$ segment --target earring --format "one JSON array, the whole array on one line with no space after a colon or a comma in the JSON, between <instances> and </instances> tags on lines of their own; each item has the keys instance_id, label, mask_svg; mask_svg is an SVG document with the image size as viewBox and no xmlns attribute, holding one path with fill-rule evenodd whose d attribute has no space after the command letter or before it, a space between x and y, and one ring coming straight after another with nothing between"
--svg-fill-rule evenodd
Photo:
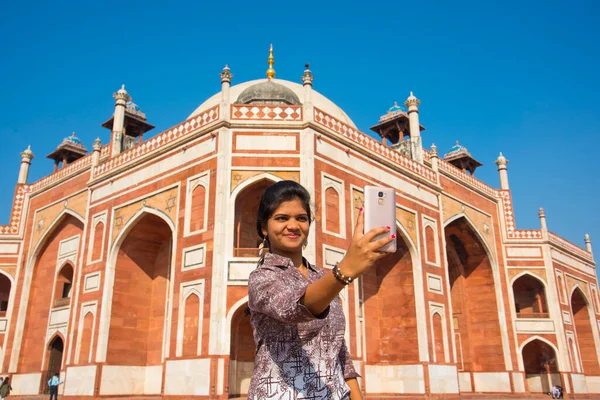
<instances>
[{"instance_id":1,"label":"earring","mask_svg":"<svg viewBox=\"0 0 600 400\"><path fill-rule=\"evenodd\" d=\"M259 250L259 257L261 257L263 255L264 249L267 244L267 241L266 236L261 243L258 248Z\"/></svg>"},{"instance_id":2,"label":"earring","mask_svg":"<svg viewBox=\"0 0 600 400\"><path fill-rule=\"evenodd\" d=\"M308 245L308 242L304 242L303 247L302 245L303 250L307 250L306 249Z\"/></svg>"}]
</instances>

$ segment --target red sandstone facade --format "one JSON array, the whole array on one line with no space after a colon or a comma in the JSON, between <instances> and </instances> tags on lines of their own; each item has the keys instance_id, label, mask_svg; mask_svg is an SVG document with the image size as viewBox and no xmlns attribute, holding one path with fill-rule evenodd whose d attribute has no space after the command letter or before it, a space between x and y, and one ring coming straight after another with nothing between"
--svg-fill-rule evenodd
<instances>
[{"instance_id":1,"label":"red sandstone facade","mask_svg":"<svg viewBox=\"0 0 600 400\"><path fill-rule=\"evenodd\" d=\"M36 183L18 183L10 223L0 228L0 279L2 316L0 320L1 372L11 375L16 396L43 393L49 373L60 372L65 383L61 390L66 398L102 398L114 396L144 396L222 399L244 395L251 375L254 345L247 315L247 276L255 266L258 243L254 226L259 197L270 183L283 179L295 179L310 190L317 212L306 253L308 259L328 269L344 255L362 199L362 186L369 184L393 186L396 190L398 250L341 293L347 322L346 340L362 378L361 384L367 395L459 396L465 393L526 395L545 392L557 382L568 392L588 396L600 392L600 303L591 247L584 250L547 231L542 214L542 230L516 230L508 181L503 189L493 188L420 147L407 155L358 131L348 117L331 102L313 90L310 72L305 73L304 86L281 80L251 81L230 88L228 70L222 74L222 91L205 102L185 122L147 140L129 134L146 120L133 121L140 111L118 102L129 95L119 90L110 143L74 161ZM254 98L237 105L246 89L267 83L278 85L284 99ZM419 103L408 101L408 112L393 110L408 123ZM399 132L420 144L413 120L409 133Z\"/></svg>"}]
</instances>

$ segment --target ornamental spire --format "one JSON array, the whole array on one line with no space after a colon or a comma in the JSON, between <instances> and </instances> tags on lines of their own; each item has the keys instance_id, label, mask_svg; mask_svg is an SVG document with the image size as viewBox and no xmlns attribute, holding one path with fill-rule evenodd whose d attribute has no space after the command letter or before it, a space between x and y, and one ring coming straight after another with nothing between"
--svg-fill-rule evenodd
<instances>
[{"instance_id":1,"label":"ornamental spire","mask_svg":"<svg viewBox=\"0 0 600 400\"><path fill-rule=\"evenodd\" d=\"M275 77L275 71L273 67L274 63L273 48L272 43L270 46L268 62L269 67L266 73L268 79L271 80Z\"/></svg>"}]
</instances>

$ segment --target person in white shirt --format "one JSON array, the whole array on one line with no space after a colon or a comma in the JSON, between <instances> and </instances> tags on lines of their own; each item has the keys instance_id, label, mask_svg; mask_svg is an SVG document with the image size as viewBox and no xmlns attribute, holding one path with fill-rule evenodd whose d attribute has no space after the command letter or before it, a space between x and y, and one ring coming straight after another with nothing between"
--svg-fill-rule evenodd
<instances>
[{"instance_id":1,"label":"person in white shirt","mask_svg":"<svg viewBox=\"0 0 600 400\"><path fill-rule=\"evenodd\" d=\"M50 396L49 400L53 399L58 400L58 386L64 382L60 381L58 372L48 381L48 384L50 388Z\"/></svg>"}]
</instances>

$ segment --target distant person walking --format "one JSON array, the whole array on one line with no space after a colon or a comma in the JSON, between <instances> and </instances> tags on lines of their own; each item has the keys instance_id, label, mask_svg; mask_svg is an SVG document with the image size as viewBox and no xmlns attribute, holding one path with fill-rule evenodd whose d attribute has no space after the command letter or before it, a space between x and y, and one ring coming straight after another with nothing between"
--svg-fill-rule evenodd
<instances>
[{"instance_id":1,"label":"distant person walking","mask_svg":"<svg viewBox=\"0 0 600 400\"><path fill-rule=\"evenodd\" d=\"M12 388L10 384L9 377L5 377L0 386L0 400L2 400L6 399L9 395Z\"/></svg>"},{"instance_id":2,"label":"distant person walking","mask_svg":"<svg viewBox=\"0 0 600 400\"><path fill-rule=\"evenodd\" d=\"M48 382L48 383L50 390L50 396L49 400L53 399L58 400L58 386L64 382L60 382L59 375L57 372Z\"/></svg>"}]
</instances>

